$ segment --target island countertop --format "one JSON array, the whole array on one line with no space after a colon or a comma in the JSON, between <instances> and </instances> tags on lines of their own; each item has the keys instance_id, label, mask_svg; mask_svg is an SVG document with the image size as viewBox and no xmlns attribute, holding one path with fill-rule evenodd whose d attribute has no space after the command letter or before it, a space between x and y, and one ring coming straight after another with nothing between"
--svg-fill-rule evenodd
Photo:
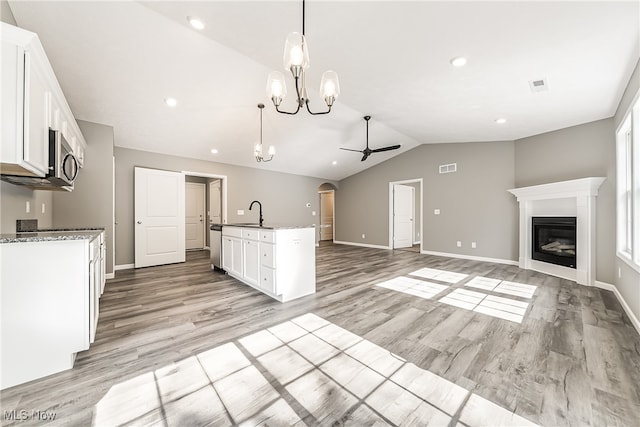
<instances>
[{"instance_id":1,"label":"island countertop","mask_svg":"<svg viewBox=\"0 0 640 427\"><path fill-rule=\"evenodd\" d=\"M265 223L261 226L257 223L231 223L227 224L215 224L218 225L222 225L222 227L231 227L250 228L265 229L269 230L290 229L294 229L315 228L315 225L292 225L273 223Z\"/></svg>"},{"instance_id":2,"label":"island countertop","mask_svg":"<svg viewBox=\"0 0 640 427\"><path fill-rule=\"evenodd\" d=\"M20 243L39 242L52 241L75 240L91 240L100 235L104 230L104 228L99 228L89 229L83 228L83 229L60 231L48 231L40 230L33 232L10 233L0 234L0 244L11 243Z\"/></svg>"}]
</instances>

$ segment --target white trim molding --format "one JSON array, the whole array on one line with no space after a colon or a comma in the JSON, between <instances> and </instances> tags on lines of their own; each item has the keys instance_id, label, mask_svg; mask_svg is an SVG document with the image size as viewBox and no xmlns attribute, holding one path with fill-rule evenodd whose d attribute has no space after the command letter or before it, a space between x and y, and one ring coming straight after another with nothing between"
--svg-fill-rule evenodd
<instances>
[{"instance_id":1,"label":"white trim molding","mask_svg":"<svg viewBox=\"0 0 640 427\"><path fill-rule=\"evenodd\" d=\"M471 260L478 261L486 262L503 264L517 266L519 265L518 261L494 258L476 256L459 254L439 252L433 251L423 250L419 252L422 254L438 256Z\"/></svg>"},{"instance_id":2,"label":"white trim molding","mask_svg":"<svg viewBox=\"0 0 640 427\"><path fill-rule=\"evenodd\" d=\"M537 271L574 281L583 285L594 286L596 271L596 198L599 188L606 178L601 176L585 178L507 190L518 198L519 206L519 268ZM576 252L576 269L538 261L532 259L532 227L531 222L533 216L576 216L576 239L579 245Z\"/></svg>"},{"instance_id":3,"label":"white trim molding","mask_svg":"<svg viewBox=\"0 0 640 427\"><path fill-rule=\"evenodd\" d=\"M114 279L115 277L115 273L108 273L105 275L105 279Z\"/></svg>"},{"instance_id":4,"label":"white trim molding","mask_svg":"<svg viewBox=\"0 0 640 427\"><path fill-rule=\"evenodd\" d=\"M116 271L132 269L134 268L134 264L133 263L131 264L115 265L114 267L114 271Z\"/></svg>"},{"instance_id":5,"label":"white trim molding","mask_svg":"<svg viewBox=\"0 0 640 427\"><path fill-rule=\"evenodd\" d=\"M640 334L640 321L633 312L622 295L618 290L615 285L604 282L598 281L593 282L595 287L613 292L623 308L637 332Z\"/></svg>"},{"instance_id":6,"label":"white trim molding","mask_svg":"<svg viewBox=\"0 0 640 427\"><path fill-rule=\"evenodd\" d=\"M372 248L379 249L383 249L390 250L391 248L387 246L369 244L352 242L340 241L334 241L334 244L340 244L354 246Z\"/></svg>"}]
</instances>

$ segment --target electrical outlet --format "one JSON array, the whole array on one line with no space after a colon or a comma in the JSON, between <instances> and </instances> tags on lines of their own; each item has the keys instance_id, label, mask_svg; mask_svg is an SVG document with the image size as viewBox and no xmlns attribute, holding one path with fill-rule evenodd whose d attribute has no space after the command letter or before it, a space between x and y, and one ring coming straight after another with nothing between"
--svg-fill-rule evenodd
<instances>
[{"instance_id":1,"label":"electrical outlet","mask_svg":"<svg viewBox=\"0 0 640 427\"><path fill-rule=\"evenodd\" d=\"M316 211L312 211L311 214L312 216L316 216Z\"/></svg>"},{"instance_id":2,"label":"electrical outlet","mask_svg":"<svg viewBox=\"0 0 640 427\"><path fill-rule=\"evenodd\" d=\"M476 242L471 242L471 248L475 249L477 246L476 247Z\"/></svg>"},{"instance_id":3,"label":"electrical outlet","mask_svg":"<svg viewBox=\"0 0 640 427\"><path fill-rule=\"evenodd\" d=\"M30 213L31 208L30 203L30 201L26 201L25 211L26 213Z\"/></svg>"},{"instance_id":4,"label":"electrical outlet","mask_svg":"<svg viewBox=\"0 0 640 427\"><path fill-rule=\"evenodd\" d=\"M434 209L434 215L440 215L440 209Z\"/></svg>"},{"instance_id":5,"label":"electrical outlet","mask_svg":"<svg viewBox=\"0 0 640 427\"><path fill-rule=\"evenodd\" d=\"M362 239L365 239L366 238L364 232L362 235Z\"/></svg>"},{"instance_id":6,"label":"electrical outlet","mask_svg":"<svg viewBox=\"0 0 640 427\"><path fill-rule=\"evenodd\" d=\"M457 247L462 247L462 243L461 241L457 241L456 244Z\"/></svg>"},{"instance_id":7,"label":"electrical outlet","mask_svg":"<svg viewBox=\"0 0 640 427\"><path fill-rule=\"evenodd\" d=\"M237 210L237 215L239 216L243 216L244 214L244 210Z\"/></svg>"}]
</instances>

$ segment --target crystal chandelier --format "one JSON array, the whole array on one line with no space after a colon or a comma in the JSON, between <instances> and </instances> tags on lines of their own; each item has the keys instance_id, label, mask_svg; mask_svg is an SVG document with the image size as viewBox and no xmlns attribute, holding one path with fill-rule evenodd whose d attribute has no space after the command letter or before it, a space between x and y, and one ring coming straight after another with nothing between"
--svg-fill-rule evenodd
<instances>
[{"instance_id":1,"label":"crystal chandelier","mask_svg":"<svg viewBox=\"0 0 640 427\"><path fill-rule=\"evenodd\" d=\"M267 95L272 100L277 112L285 114L296 115L304 106L310 114L317 115L329 113L340 92L338 76L336 72L329 70L323 73L320 86L320 94L329 110L320 112L312 112L309 107L309 101L305 84L305 70L309 68L309 60L308 45L305 38L305 1L303 0L302 11L302 34L295 32L289 34L286 39L283 62L285 70L290 71L294 79L297 99L297 107L295 111L291 112L280 110L279 107L287 92L284 74L278 71L273 71L269 74L267 84Z\"/></svg>"},{"instance_id":2,"label":"crystal chandelier","mask_svg":"<svg viewBox=\"0 0 640 427\"><path fill-rule=\"evenodd\" d=\"M257 162L267 162L272 160L275 154L275 148L273 145L269 146L268 152L269 158L263 157L263 114L264 104L261 103L257 105L260 110L260 139L259 143L255 145L254 152L255 157Z\"/></svg>"}]
</instances>

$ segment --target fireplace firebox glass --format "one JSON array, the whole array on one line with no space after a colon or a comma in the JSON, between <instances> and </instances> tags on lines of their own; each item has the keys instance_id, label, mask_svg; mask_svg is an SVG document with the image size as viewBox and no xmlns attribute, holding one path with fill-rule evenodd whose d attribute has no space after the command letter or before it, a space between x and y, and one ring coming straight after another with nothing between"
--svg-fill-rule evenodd
<instances>
[{"instance_id":1,"label":"fireplace firebox glass","mask_svg":"<svg viewBox=\"0 0 640 427\"><path fill-rule=\"evenodd\" d=\"M576 217L532 217L532 259L568 267L572 268L576 268Z\"/></svg>"}]
</instances>

